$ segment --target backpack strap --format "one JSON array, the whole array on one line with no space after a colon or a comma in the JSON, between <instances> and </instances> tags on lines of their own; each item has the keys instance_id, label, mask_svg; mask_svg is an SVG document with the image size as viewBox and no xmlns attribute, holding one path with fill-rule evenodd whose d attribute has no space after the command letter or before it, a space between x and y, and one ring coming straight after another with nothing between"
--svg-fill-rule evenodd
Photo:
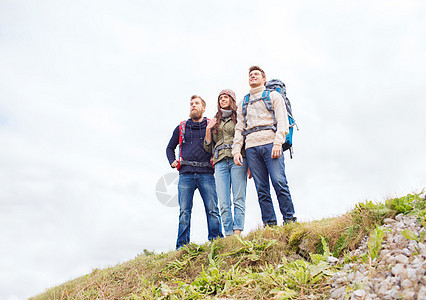
<instances>
[{"instance_id":1,"label":"backpack strap","mask_svg":"<svg viewBox=\"0 0 426 300\"><path fill-rule=\"evenodd\" d=\"M242 134L244 137L250 133L262 130L273 130L275 133L277 130L277 123L272 103L270 99L270 92L273 91L269 89L265 89L262 94L261 98L254 99L249 101L249 94L246 95L244 99L243 104L242 111L245 123L245 126L247 126L246 119L247 112L247 108L248 104L251 104L258 101L263 100L264 104L267 109L271 114L273 119L274 125L256 126L247 130L246 127L243 130Z\"/></svg>"},{"instance_id":2,"label":"backpack strap","mask_svg":"<svg viewBox=\"0 0 426 300\"><path fill-rule=\"evenodd\" d=\"M249 102L249 98L250 94L247 94L244 98L242 105L242 112L244 120L245 127L247 126L246 122L247 108Z\"/></svg>"},{"instance_id":3,"label":"backpack strap","mask_svg":"<svg viewBox=\"0 0 426 300\"><path fill-rule=\"evenodd\" d=\"M219 146L214 149L214 158L217 159L218 157L219 151L223 149L232 149L232 144L223 144Z\"/></svg>"},{"instance_id":4,"label":"backpack strap","mask_svg":"<svg viewBox=\"0 0 426 300\"><path fill-rule=\"evenodd\" d=\"M181 163L181 165L187 165L195 167L213 167L211 162L204 162L188 161L182 160Z\"/></svg>"},{"instance_id":5,"label":"backpack strap","mask_svg":"<svg viewBox=\"0 0 426 300\"><path fill-rule=\"evenodd\" d=\"M263 95L262 93L262 98L264 102L266 107L271 113L273 120L275 128L277 126L277 122L276 120L274 111L272 103L270 99L270 92L273 90L271 90L267 89L269 90L264 90Z\"/></svg>"},{"instance_id":6,"label":"backpack strap","mask_svg":"<svg viewBox=\"0 0 426 300\"><path fill-rule=\"evenodd\" d=\"M181 122L180 121L179 128L179 155L177 169L178 170L180 169L181 165L182 157L181 159L182 146L184 142L185 144L185 140L184 136L185 134L186 120Z\"/></svg>"}]
</instances>

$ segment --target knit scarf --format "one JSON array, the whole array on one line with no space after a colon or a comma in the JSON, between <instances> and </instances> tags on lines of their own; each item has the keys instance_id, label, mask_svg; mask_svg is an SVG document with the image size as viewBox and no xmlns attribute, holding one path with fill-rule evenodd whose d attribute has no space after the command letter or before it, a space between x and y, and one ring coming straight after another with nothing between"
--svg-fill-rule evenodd
<instances>
[{"instance_id":1,"label":"knit scarf","mask_svg":"<svg viewBox=\"0 0 426 300\"><path fill-rule=\"evenodd\" d=\"M222 113L222 118L226 118L231 116L232 114L232 110L229 110L221 109Z\"/></svg>"}]
</instances>

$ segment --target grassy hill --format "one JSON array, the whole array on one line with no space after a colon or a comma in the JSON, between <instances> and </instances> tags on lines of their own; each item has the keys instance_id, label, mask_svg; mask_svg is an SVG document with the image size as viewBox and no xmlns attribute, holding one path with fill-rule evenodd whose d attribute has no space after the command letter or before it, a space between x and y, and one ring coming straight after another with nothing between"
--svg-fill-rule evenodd
<instances>
[{"instance_id":1,"label":"grassy hill","mask_svg":"<svg viewBox=\"0 0 426 300\"><path fill-rule=\"evenodd\" d=\"M382 203L367 202L358 204L350 211L342 216L315 221L281 226L267 227L251 232L245 237L231 236L200 245L190 244L177 251L155 254L148 251L132 260L114 267L95 270L91 273L51 289L30 299L36 300L43 299L327 299L330 294L329 278L342 267L330 264L327 260L330 256L344 257L347 252L355 249L363 238L374 233L374 229L383 224L384 218L393 218L399 213L415 215L424 227L426 220L426 202L422 194L410 194L400 198L389 199ZM358 260L368 260L380 250L380 243L372 244L369 253L364 257L359 257Z\"/></svg>"}]
</instances>

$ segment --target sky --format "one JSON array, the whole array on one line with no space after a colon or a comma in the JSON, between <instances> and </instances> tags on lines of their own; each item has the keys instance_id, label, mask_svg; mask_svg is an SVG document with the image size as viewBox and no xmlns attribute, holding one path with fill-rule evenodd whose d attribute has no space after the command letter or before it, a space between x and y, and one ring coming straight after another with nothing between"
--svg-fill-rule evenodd
<instances>
[{"instance_id":1,"label":"sky","mask_svg":"<svg viewBox=\"0 0 426 300\"><path fill-rule=\"evenodd\" d=\"M212 117L216 111L217 96L223 88L234 89L239 100L248 92L248 68L253 65L262 66L268 79L278 78L285 82L299 131L294 132L294 159L285 152L286 172L298 220L303 222L341 215L354 207L356 203L370 200L375 202L421 190L426 187L426 103L425 99L426 65L426 2L418 0L336 1L270 1L237 0L199 1L106 1L0 0L0 299L13 300L24 299L99 268L107 268L134 258L146 249L157 253L173 251L176 241L179 209L156 194L164 177L175 179L177 174L168 164L165 149L175 127L189 116L190 95L198 94L207 101L206 117ZM201 198L196 194L192 217L191 240L203 244L207 239L207 225ZM261 219L254 183L250 179L247 191L245 233L260 227ZM176 194L176 186L171 182L166 191L171 197ZM276 214L281 219L274 194Z\"/></svg>"}]
</instances>

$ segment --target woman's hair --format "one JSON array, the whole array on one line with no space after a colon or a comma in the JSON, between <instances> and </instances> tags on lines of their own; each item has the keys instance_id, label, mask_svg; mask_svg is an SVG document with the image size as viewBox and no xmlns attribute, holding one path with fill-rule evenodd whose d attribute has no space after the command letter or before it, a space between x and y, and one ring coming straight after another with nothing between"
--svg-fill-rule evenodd
<instances>
[{"instance_id":1,"label":"woman's hair","mask_svg":"<svg viewBox=\"0 0 426 300\"><path fill-rule=\"evenodd\" d=\"M220 106L220 102L219 100L220 96L225 94L229 96L230 100L230 108L232 111L231 118L235 125L237 122L237 106L236 102L234 98L235 97L235 93L231 90L222 90L219 95L218 98L217 104L218 110L215 116L215 117L217 121L215 125L212 129L212 133L217 133L220 129L220 125L222 117L222 111Z\"/></svg>"}]
</instances>

